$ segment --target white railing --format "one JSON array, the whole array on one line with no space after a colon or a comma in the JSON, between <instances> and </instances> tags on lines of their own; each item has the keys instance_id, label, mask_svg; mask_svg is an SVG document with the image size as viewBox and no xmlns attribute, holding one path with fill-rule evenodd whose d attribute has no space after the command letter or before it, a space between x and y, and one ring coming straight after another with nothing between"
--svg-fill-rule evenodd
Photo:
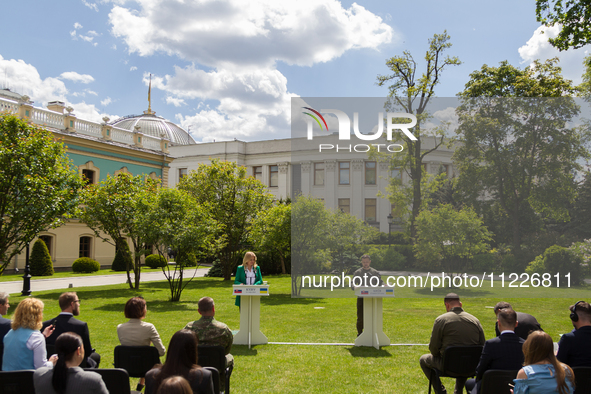
<instances>
[{"instance_id":1,"label":"white railing","mask_svg":"<svg viewBox=\"0 0 591 394\"><path fill-rule=\"evenodd\" d=\"M65 119L67 115L54 111L42 108L33 107L28 116L30 121L38 125L60 130L66 131ZM74 125L75 132L81 134L103 139L102 130L103 124L76 118ZM110 137L113 141L130 145L135 145L132 131L112 126L107 126L110 130ZM16 101L0 97L0 112L9 112L15 114L19 114L20 103ZM141 134L142 140L142 146L152 150L161 151L161 147L160 138L150 136Z\"/></svg>"},{"instance_id":2,"label":"white railing","mask_svg":"<svg viewBox=\"0 0 591 394\"><path fill-rule=\"evenodd\" d=\"M128 130L123 129L115 127L111 127L111 137L113 141L127 144L134 145L133 134L133 133Z\"/></svg>"},{"instance_id":3,"label":"white railing","mask_svg":"<svg viewBox=\"0 0 591 394\"><path fill-rule=\"evenodd\" d=\"M75 125L75 129L77 133L98 137L102 137L102 125L92 122L79 119L76 119Z\"/></svg>"},{"instance_id":4,"label":"white railing","mask_svg":"<svg viewBox=\"0 0 591 394\"><path fill-rule=\"evenodd\" d=\"M18 113L19 108L19 104L17 102L5 100L0 99L0 112L6 112L4 111L11 113Z\"/></svg>"},{"instance_id":5,"label":"white railing","mask_svg":"<svg viewBox=\"0 0 591 394\"><path fill-rule=\"evenodd\" d=\"M155 150L161 150L161 140L158 138L146 135L142 135L142 144L144 148Z\"/></svg>"},{"instance_id":6,"label":"white railing","mask_svg":"<svg viewBox=\"0 0 591 394\"><path fill-rule=\"evenodd\" d=\"M64 119L63 115L59 113L54 111L37 108L33 108L30 118L32 122L39 125L52 127L60 129L64 129Z\"/></svg>"}]
</instances>

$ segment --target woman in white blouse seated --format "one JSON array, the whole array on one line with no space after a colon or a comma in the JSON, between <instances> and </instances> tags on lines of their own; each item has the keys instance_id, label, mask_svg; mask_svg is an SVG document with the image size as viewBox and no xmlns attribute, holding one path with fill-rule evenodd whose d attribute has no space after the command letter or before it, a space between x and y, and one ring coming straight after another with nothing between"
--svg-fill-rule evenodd
<instances>
[{"instance_id":1,"label":"woman in white blouse seated","mask_svg":"<svg viewBox=\"0 0 591 394\"><path fill-rule=\"evenodd\" d=\"M153 324L142 321L146 316L147 312L146 300L142 297L133 297L127 301L124 311L126 318L130 318L128 322L118 325L117 330L120 343L125 346L149 346L151 342L157 348L160 357L165 354L166 350L156 329ZM137 388L140 392L144 385L144 378L141 378Z\"/></svg>"},{"instance_id":2,"label":"woman in white blouse seated","mask_svg":"<svg viewBox=\"0 0 591 394\"><path fill-rule=\"evenodd\" d=\"M38 330L42 329L44 303L40 300L35 298L26 298L19 303L15 311L11 325L12 329L4 336L4 348L2 368L3 371L11 371L27 369L36 369L45 366L52 367L58 359L54 354L48 361L47 355L45 338L51 335L55 328L53 325L48 326L42 333Z\"/></svg>"}]
</instances>

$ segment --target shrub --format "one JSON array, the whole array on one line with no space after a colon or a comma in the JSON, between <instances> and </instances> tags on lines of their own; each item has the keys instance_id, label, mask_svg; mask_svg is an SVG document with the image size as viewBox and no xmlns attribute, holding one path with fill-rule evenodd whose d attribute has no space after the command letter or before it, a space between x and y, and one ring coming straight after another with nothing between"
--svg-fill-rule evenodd
<instances>
[{"instance_id":1,"label":"shrub","mask_svg":"<svg viewBox=\"0 0 591 394\"><path fill-rule=\"evenodd\" d=\"M39 239L34 243L30 257L30 274L33 276L52 276L54 273L53 264L46 243L41 239Z\"/></svg>"},{"instance_id":2,"label":"shrub","mask_svg":"<svg viewBox=\"0 0 591 394\"><path fill-rule=\"evenodd\" d=\"M72 268L73 272L80 273L90 273L94 272L99 271L100 265L97 261L90 258L85 257L81 257L74 261Z\"/></svg>"},{"instance_id":3,"label":"shrub","mask_svg":"<svg viewBox=\"0 0 591 394\"><path fill-rule=\"evenodd\" d=\"M163 268L167 266L167 261L164 257L157 254L149 254L145 259L145 265L149 267L154 269L157 268Z\"/></svg>"},{"instance_id":4,"label":"shrub","mask_svg":"<svg viewBox=\"0 0 591 394\"><path fill-rule=\"evenodd\" d=\"M495 256L491 253L485 253L479 254L474 256L472 260L472 267L475 271L480 272L489 272L494 271L496 267L495 260Z\"/></svg>"},{"instance_id":5,"label":"shrub","mask_svg":"<svg viewBox=\"0 0 591 394\"><path fill-rule=\"evenodd\" d=\"M175 261L178 265L179 263L184 267L196 267L197 265L197 259L195 254L191 252L192 253L184 254L178 254L176 257Z\"/></svg>"},{"instance_id":6,"label":"shrub","mask_svg":"<svg viewBox=\"0 0 591 394\"><path fill-rule=\"evenodd\" d=\"M128 242L124 242L122 247L118 248L117 252L113 261L111 268L114 271L127 271L128 266L130 270L133 266L133 261L129 247L127 243Z\"/></svg>"},{"instance_id":7,"label":"shrub","mask_svg":"<svg viewBox=\"0 0 591 394\"><path fill-rule=\"evenodd\" d=\"M216 259L213 263L212 267L209 270L205 276L208 277L224 277L224 276L221 263L220 263L219 259Z\"/></svg>"},{"instance_id":8,"label":"shrub","mask_svg":"<svg viewBox=\"0 0 591 394\"><path fill-rule=\"evenodd\" d=\"M380 271L392 271L401 270L406 268L406 257L397 251L393 246L389 248L387 246L379 248L371 248L369 253L371 258L371 267L376 269ZM357 265L361 266L360 261Z\"/></svg>"},{"instance_id":9,"label":"shrub","mask_svg":"<svg viewBox=\"0 0 591 394\"><path fill-rule=\"evenodd\" d=\"M559 286L567 286L568 282L564 275L570 274L570 285L579 285L582 281L582 265L583 261L581 257L574 254L566 248L554 245L545 250L543 254L536 257L533 261L529 263L525 271L530 275L537 273L541 275L548 272L552 277L552 284L556 286L557 282L553 275L559 274Z\"/></svg>"}]
</instances>

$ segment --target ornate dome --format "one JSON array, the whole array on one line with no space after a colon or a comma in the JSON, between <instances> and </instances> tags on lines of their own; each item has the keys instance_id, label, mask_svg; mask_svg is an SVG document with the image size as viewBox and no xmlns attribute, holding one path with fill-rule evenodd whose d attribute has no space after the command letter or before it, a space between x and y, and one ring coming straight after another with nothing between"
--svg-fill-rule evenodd
<instances>
[{"instance_id":1,"label":"ornate dome","mask_svg":"<svg viewBox=\"0 0 591 394\"><path fill-rule=\"evenodd\" d=\"M151 136L160 138L163 133L171 142L174 145L183 145L196 144L195 140L190 135L190 134L179 126L153 113L145 113L142 115L130 115L116 120L110 123L111 125L131 131L135 131L136 126L139 126L139 132Z\"/></svg>"}]
</instances>

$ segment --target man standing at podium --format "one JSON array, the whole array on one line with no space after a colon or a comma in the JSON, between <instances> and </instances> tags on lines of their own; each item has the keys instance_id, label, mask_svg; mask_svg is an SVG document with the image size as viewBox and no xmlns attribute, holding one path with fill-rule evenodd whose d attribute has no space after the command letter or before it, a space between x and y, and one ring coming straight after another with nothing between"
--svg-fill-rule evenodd
<instances>
[{"instance_id":1,"label":"man standing at podium","mask_svg":"<svg viewBox=\"0 0 591 394\"><path fill-rule=\"evenodd\" d=\"M362 267L355 271L353 275L353 283L355 283L355 277L360 277L361 281L364 285L363 286L369 287L371 282L370 281L371 277L377 277L379 280L379 286L383 286L380 273L376 270L370 267L371 261L369 254L364 254L361 258ZM364 313L363 304L363 298L358 296L357 301L357 325L358 337L363 331L363 317ZM359 280L356 281L359 283Z\"/></svg>"}]
</instances>

